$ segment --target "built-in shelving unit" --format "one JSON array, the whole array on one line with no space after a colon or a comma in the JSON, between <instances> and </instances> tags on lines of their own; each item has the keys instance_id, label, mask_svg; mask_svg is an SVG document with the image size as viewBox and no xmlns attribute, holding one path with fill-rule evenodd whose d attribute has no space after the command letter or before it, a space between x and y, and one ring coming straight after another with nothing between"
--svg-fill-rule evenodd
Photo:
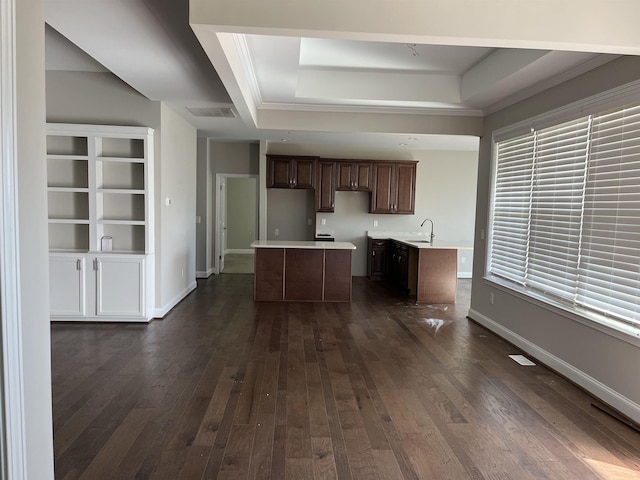
<instances>
[{"instance_id":1,"label":"built-in shelving unit","mask_svg":"<svg viewBox=\"0 0 640 480\"><path fill-rule=\"evenodd\" d=\"M148 320L152 309L152 295L154 239L153 231L153 130L145 127L130 127L68 124L47 124L47 158L49 245L51 254L52 318L112 320ZM133 295L129 295L129 305L108 293L120 291L130 278L137 279L139 284ZM104 301L120 302L117 308L110 308ZM68 285L75 282L77 290L70 292ZM118 278L118 264L122 267L122 278ZM108 272L99 272L102 265ZM84 270L96 272L88 275ZM67 284L60 284L63 277Z\"/></svg>"}]
</instances>

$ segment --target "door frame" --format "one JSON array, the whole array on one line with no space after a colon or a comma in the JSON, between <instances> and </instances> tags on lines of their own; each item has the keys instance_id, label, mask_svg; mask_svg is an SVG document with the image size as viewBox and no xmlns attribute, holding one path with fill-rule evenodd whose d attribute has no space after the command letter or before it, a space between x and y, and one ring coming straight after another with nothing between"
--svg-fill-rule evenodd
<instances>
[{"instance_id":1,"label":"door frame","mask_svg":"<svg viewBox=\"0 0 640 480\"><path fill-rule=\"evenodd\" d=\"M213 270L214 274L221 274L220 264L220 260L222 253L221 247L223 231L220 225L220 204L222 179L235 178L256 178L256 218L260 219L260 186L259 175L253 174L244 174L216 173L215 200L215 208L214 237L215 246L214 251L214 261ZM226 195L226 188L225 190L225 197ZM226 203L226 196L225 198L225 205Z\"/></svg>"},{"instance_id":2,"label":"door frame","mask_svg":"<svg viewBox=\"0 0 640 480\"><path fill-rule=\"evenodd\" d=\"M23 362L22 339L22 322L19 256L18 177L18 171L15 66L16 55L15 42L15 18L16 0L1 0L0 5L0 207L0 300L1 355L0 362L1 371L0 404L0 477L20 480L26 479L27 473Z\"/></svg>"}]
</instances>

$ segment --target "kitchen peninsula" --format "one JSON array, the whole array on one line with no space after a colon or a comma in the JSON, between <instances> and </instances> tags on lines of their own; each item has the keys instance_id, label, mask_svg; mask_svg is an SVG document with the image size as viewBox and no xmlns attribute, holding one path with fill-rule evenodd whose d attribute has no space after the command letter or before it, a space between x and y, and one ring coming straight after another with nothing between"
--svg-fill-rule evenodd
<instances>
[{"instance_id":1,"label":"kitchen peninsula","mask_svg":"<svg viewBox=\"0 0 640 480\"><path fill-rule=\"evenodd\" d=\"M369 232L368 236L369 252L369 259L368 278L373 279L387 279L416 299L416 303L428 303L432 304L449 303L456 303L457 282L458 250L471 249L473 247L431 244L427 238L421 234L402 234L387 232Z\"/></svg>"},{"instance_id":2,"label":"kitchen peninsula","mask_svg":"<svg viewBox=\"0 0 640 480\"><path fill-rule=\"evenodd\" d=\"M351 302L351 262L352 252L356 247L350 242L295 241L257 240L251 244L255 251L254 286L254 301L299 301L322 302Z\"/></svg>"}]
</instances>

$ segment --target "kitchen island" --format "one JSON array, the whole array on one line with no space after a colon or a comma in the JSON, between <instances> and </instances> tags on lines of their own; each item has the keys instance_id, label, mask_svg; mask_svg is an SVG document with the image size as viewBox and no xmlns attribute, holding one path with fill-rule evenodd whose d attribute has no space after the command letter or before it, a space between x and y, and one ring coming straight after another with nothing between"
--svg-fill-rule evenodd
<instances>
[{"instance_id":1,"label":"kitchen island","mask_svg":"<svg viewBox=\"0 0 640 480\"><path fill-rule=\"evenodd\" d=\"M350 242L295 241L259 240L251 244L255 251L254 280L254 301L299 301L322 302L351 302L351 262L352 252L356 247Z\"/></svg>"}]
</instances>

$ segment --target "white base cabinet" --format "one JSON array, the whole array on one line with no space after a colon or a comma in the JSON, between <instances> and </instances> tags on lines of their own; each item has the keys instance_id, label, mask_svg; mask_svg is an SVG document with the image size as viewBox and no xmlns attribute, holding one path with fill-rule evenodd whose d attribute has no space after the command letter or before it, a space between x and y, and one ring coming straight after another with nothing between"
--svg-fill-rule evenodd
<instances>
[{"instance_id":1,"label":"white base cabinet","mask_svg":"<svg viewBox=\"0 0 640 480\"><path fill-rule=\"evenodd\" d=\"M50 253L51 319L55 321L102 321L149 322L153 316L152 296L148 293L153 291L153 286L148 283L153 280L148 270L153 264L153 255L85 253Z\"/></svg>"}]
</instances>

